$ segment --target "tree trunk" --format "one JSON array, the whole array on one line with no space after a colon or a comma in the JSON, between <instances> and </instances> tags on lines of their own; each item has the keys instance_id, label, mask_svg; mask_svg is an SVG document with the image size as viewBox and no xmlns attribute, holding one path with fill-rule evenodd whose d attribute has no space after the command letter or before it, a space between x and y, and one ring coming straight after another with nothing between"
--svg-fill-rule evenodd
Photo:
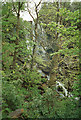
<instances>
[{"instance_id":1,"label":"tree trunk","mask_svg":"<svg viewBox=\"0 0 81 120\"><path fill-rule=\"evenodd\" d=\"M43 0L40 0L38 4L37 4L34 2L35 7L36 19L34 17L31 13L30 9L29 8L28 1L27 4L27 8L29 13L33 20L35 24L35 31L34 29L35 35L35 40L33 40L35 44L34 43L32 55L31 66L31 70L33 70L34 63L35 53L36 48L37 36L38 36L37 33L37 29L39 17L39 13L38 8L42 1Z\"/></svg>"},{"instance_id":2,"label":"tree trunk","mask_svg":"<svg viewBox=\"0 0 81 120\"><path fill-rule=\"evenodd\" d=\"M31 65L31 70L33 70L34 62L35 52L36 48L36 44L35 45L34 43L32 56ZM35 23L35 40L32 40L36 43L37 42L37 31L38 19L37 19Z\"/></svg>"},{"instance_id":3,"label":"tree trunk","mask_svg":"<svg viewBox=\"0 0 81 120\"><path fill-rule=\"evenodd\" d=\"M18 46L17 45L19 45L19 31L20 19L20 10L21 6L20 8L20 2L18 2L18 7L17 20L16 33L17 37L16 38L15 45L16 45L14 53L13 60L13 70L15 68L17 59L17 55L18 51L16 50L18 50Z\"/></svg>"},{"instance_id":4,"label":"tree trunk","mask_svg":"<svg viewBox=\"0 0 81 120\"><path fill-rule=\"evenodd\" d=\"M58 61L59 55L57 54L53 56L51 63L51 68L50 75L50 79L48 83L48 84L51 88L53 84L54 87L56 84L56 79L57 81L56 75L56 71L58 68ZM58 37L59 33L56 32L55 37L56 41L58 41L57 45L59 50L59 44ZM56 21L58 25L56 27L59 25L59 14L57 14L57 20ZM57 12L59 12L59 3L57 1ZM56 50L56 52L57 52L57 51Z\"/></svg>"}]
</instances>

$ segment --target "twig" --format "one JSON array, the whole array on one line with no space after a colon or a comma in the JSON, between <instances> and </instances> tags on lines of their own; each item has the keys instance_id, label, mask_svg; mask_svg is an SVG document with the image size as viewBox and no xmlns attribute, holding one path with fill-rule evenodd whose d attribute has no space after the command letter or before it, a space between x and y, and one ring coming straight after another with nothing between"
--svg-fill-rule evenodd
<instances>
[{"instance_id":1,"label":"twig","mask_svg":"<svg viewBox=\"0 0 81 120\"><path fill-rule=\"evenodd\" d=\"M34 22L35 20L32 14L31 13L31 12L28 7L29 7L27 2L27 9L29 13L33 20Z\"/></svg>"},{"instance_id":2,"label":"twig","mask_svg":"<svg viewBox=\"0 0 81 120\"><path fill-rule=\"evenodd\" d=\"M16 13L17 14L18 14L17 11L16 6L15 8L14 4L13 0L12 0L12 4L14 9Z\"/></svg>"}]
</instances>

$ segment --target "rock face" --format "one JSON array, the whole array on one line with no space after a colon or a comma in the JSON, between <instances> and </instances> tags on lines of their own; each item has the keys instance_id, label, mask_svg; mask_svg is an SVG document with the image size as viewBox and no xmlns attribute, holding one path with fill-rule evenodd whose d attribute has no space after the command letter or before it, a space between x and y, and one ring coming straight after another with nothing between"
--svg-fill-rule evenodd
<instances>
[{"instance_id":1,"label":"rock face","mask_svg":"<svg viewBox=\"0 0 81 120\"><path fill-rule=\"evenodd\" d=\"M37 63L37 65L38 69L42 70L42 72L46 75L50 76L51 80L51 81L49 79L49 83L51 82L51 85L56 84L56 81L58 81L64 84L65 88L70 92L72 91L72 87L74 82L75 81L79 78L76 77L79 75L79 56L77 55L68 56L61 54L57 57L57 56L58 55L54 56L54 60L45 61L47 60L45 60L40 63Z\"/></svg>"},{"instance_id":2,"label":"rock face","mask_svg":"<svg viewBox=\"0 0 81 120\"><path fill-rule=\"evenodd\" d=\"M75 81L79 78L76 77L79 75L79 56L77 55L66 55L61 53L60 55L54 55L54 58L53 56L51 60L50 57L48 58L47 56L50 56L50 51L53 52L51 49L46 49L46 53L43 48L44 47L39 47L38 52L37 50L36 58L38 55L38 59L36 59L37 67L36 65L37 69L43 70L41 71L46 75L50 76L49 84L50 82L51 84L49 86L56 84L56 81L58 81L64 84L65 88L69 91L71 92L72 91L72 87L74 82ZM69 47L68 49L70 49ZM42 57L39 57L40 56Z\"/></svg>"},{"instance_id":3,"label":"rock face","mask_svg":"<svg viewBox=\"0 0 81 120\"><path fill-rule=\"evenodd\" d=\"M50 71L50 67L46 66L39 66L39 67L42 71L44 74L49 75Z\"/></svg>"},{"instance_id":4,"label":"rock face","mask_svg":"<svg viewBox=\"0 0 81 120\"><path fill-rule=\"evenodd\" d=\"M76 55L72 55L74 56L65 56L63 59L60 55L60 58L58 62L58 69L56 70L57 72L56 76L58 81L62 82L62 84L63 82L68 91L72 91L72 87L75 80L78 80L77 75L79 75L79 57Z\"/></svg>"}]
</instances>

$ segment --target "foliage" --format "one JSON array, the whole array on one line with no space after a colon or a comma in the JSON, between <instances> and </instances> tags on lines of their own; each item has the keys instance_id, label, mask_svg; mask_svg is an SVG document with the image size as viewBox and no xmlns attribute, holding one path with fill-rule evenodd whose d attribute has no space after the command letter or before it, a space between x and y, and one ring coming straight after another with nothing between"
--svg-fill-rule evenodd
<instances>
[{"instance_id":1,"label":"foliage","mask_svg":"<svg viewBox=\"0 0 81 120\"><path fill-rule=\"evenodd\" d=\"M61 98L57 97L55 91L49 88L46 91L42 96L38 93L37 92L36 86L33 90L34 95L33 93L32 95L31 102L26 102L24 106L26 106L27 114L28 118L56 118L54 119L63 118L79 118L78 109L78 101L75 101L71 98L67 98L69 99L65 98L64 100Z\"/></svg>"},{"instance_id":2,"label":"foliage","mask_svg":"<svg viewBox=\"0 0 81 120\"><path fill-rule=\"evenodd\" d=\"M24 101L24 96L23 91L22 91L18 88L16 87L18 86L16 86L10 82L6 81L4 81L3 84L3 94L2 92L3 99L2 106L3 112L2 110L3 116L4 118L9 115L10 112L13 111L18 108L22 108Z\"/></svg>"},{"instance_id":3,"label":"foliage","mask_svg":"<svg viewBox=\"0 0 81 120\"><path fill-rule=\"evenodd\" d=\"M35 71L32 71L32 73L29 69L28 71L27 69L26 74L24 77L24 84L27 88L27 85L29 87L33 86L34 88L34 86L42 81L41 77L42 76Z\"/></svg>"},{"instance_id":4,"label":"foliage","mask_svg":"<svg viewBox=\"0 0 81 120\"><path fill-rule=\"evenodd\" d=\"M13 8L13 4L18 12L18 6L19 2L13 3L14 2L10 3L6 2L8 3L2 4L2 40L3 38L2 45L3 45L2 52L2 77L3 93L2 108L3 118L7 118L9 114L10 113L15 110L19 108L24 108L23 118L57 118L55 119L62 118L79 118L80 106L79 101L74 98L79 97L81 100L80 89L80 84L79 80L81 79L81 75L79 73L79 65L78 61L79 57L79 28L78 24L80 24L79 17L79 11L78 9L74 10L75 4L73 5L68 4L68 5L65 9L66 3L61 4L61 7L58 12L58 6L57 2L52 4L53 3L44 3L41 8L39 12L39 23L42 27L46 34L47 38L45 37L43 41L40 37L43 36L39 34L39 40L37 41L38 43L34 42L32 38L32 30L31 23L26 21L24 21L19 17L19 25L18 22L18 18L15 14L15 9ZM52 86L50 88L48 84L47 78L38 73L37 70L38 70L40 65L43 66L41 70L48 67L48 63L50 67L49 73L46 71L46 75L49 74L53 74L52 81L56 79L60 81L63 81L67 87L65 88L68 88L67 81L72 82L71 86L73 97L67 97L61 98L59 94L56 92L56 88ZM51 56L52 56L51 60L47 61L45 61L47 60L42 58L42 56L33 54L33 46L37 44L43 48L47 47L45 50L45 55L52 53ZM31 70L31 65L33 56L35 61L33 62L37 64L36 68ZM24 10L24 2L21 7L20 10ZM59 77L59 74L62 74L62 78ZM15 68L13 62L15 58ZM51 52L47 53L48 50L51 50ZM40 44L43 43L44 41L44 44ZM64 57L61 56L64 55ZM66 66L64 64L65 62ZM76 65L73 64L76 63ZM59 20L58 18L59 15ZM53 69L54 71L51 70ZM69 76L66 75L68 74Z\"/></svg>"}]
</instances>

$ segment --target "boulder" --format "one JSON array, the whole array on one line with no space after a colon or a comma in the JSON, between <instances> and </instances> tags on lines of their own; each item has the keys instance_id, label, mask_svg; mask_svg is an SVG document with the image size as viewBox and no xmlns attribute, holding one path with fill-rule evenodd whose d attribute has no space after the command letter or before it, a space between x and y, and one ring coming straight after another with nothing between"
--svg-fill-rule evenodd
<instances>
[{"instance_id":1,"label":"boulder","mask_svg":"<svg viewBox=\"0 0 81 120\"><path fill-rule=\"evenodd\" d=\"M19 118L22 114L24 111L24 109L22 107L21 109L17 109L9 114L9 117L12 118Z\"/></svg>"}]
</instances>

